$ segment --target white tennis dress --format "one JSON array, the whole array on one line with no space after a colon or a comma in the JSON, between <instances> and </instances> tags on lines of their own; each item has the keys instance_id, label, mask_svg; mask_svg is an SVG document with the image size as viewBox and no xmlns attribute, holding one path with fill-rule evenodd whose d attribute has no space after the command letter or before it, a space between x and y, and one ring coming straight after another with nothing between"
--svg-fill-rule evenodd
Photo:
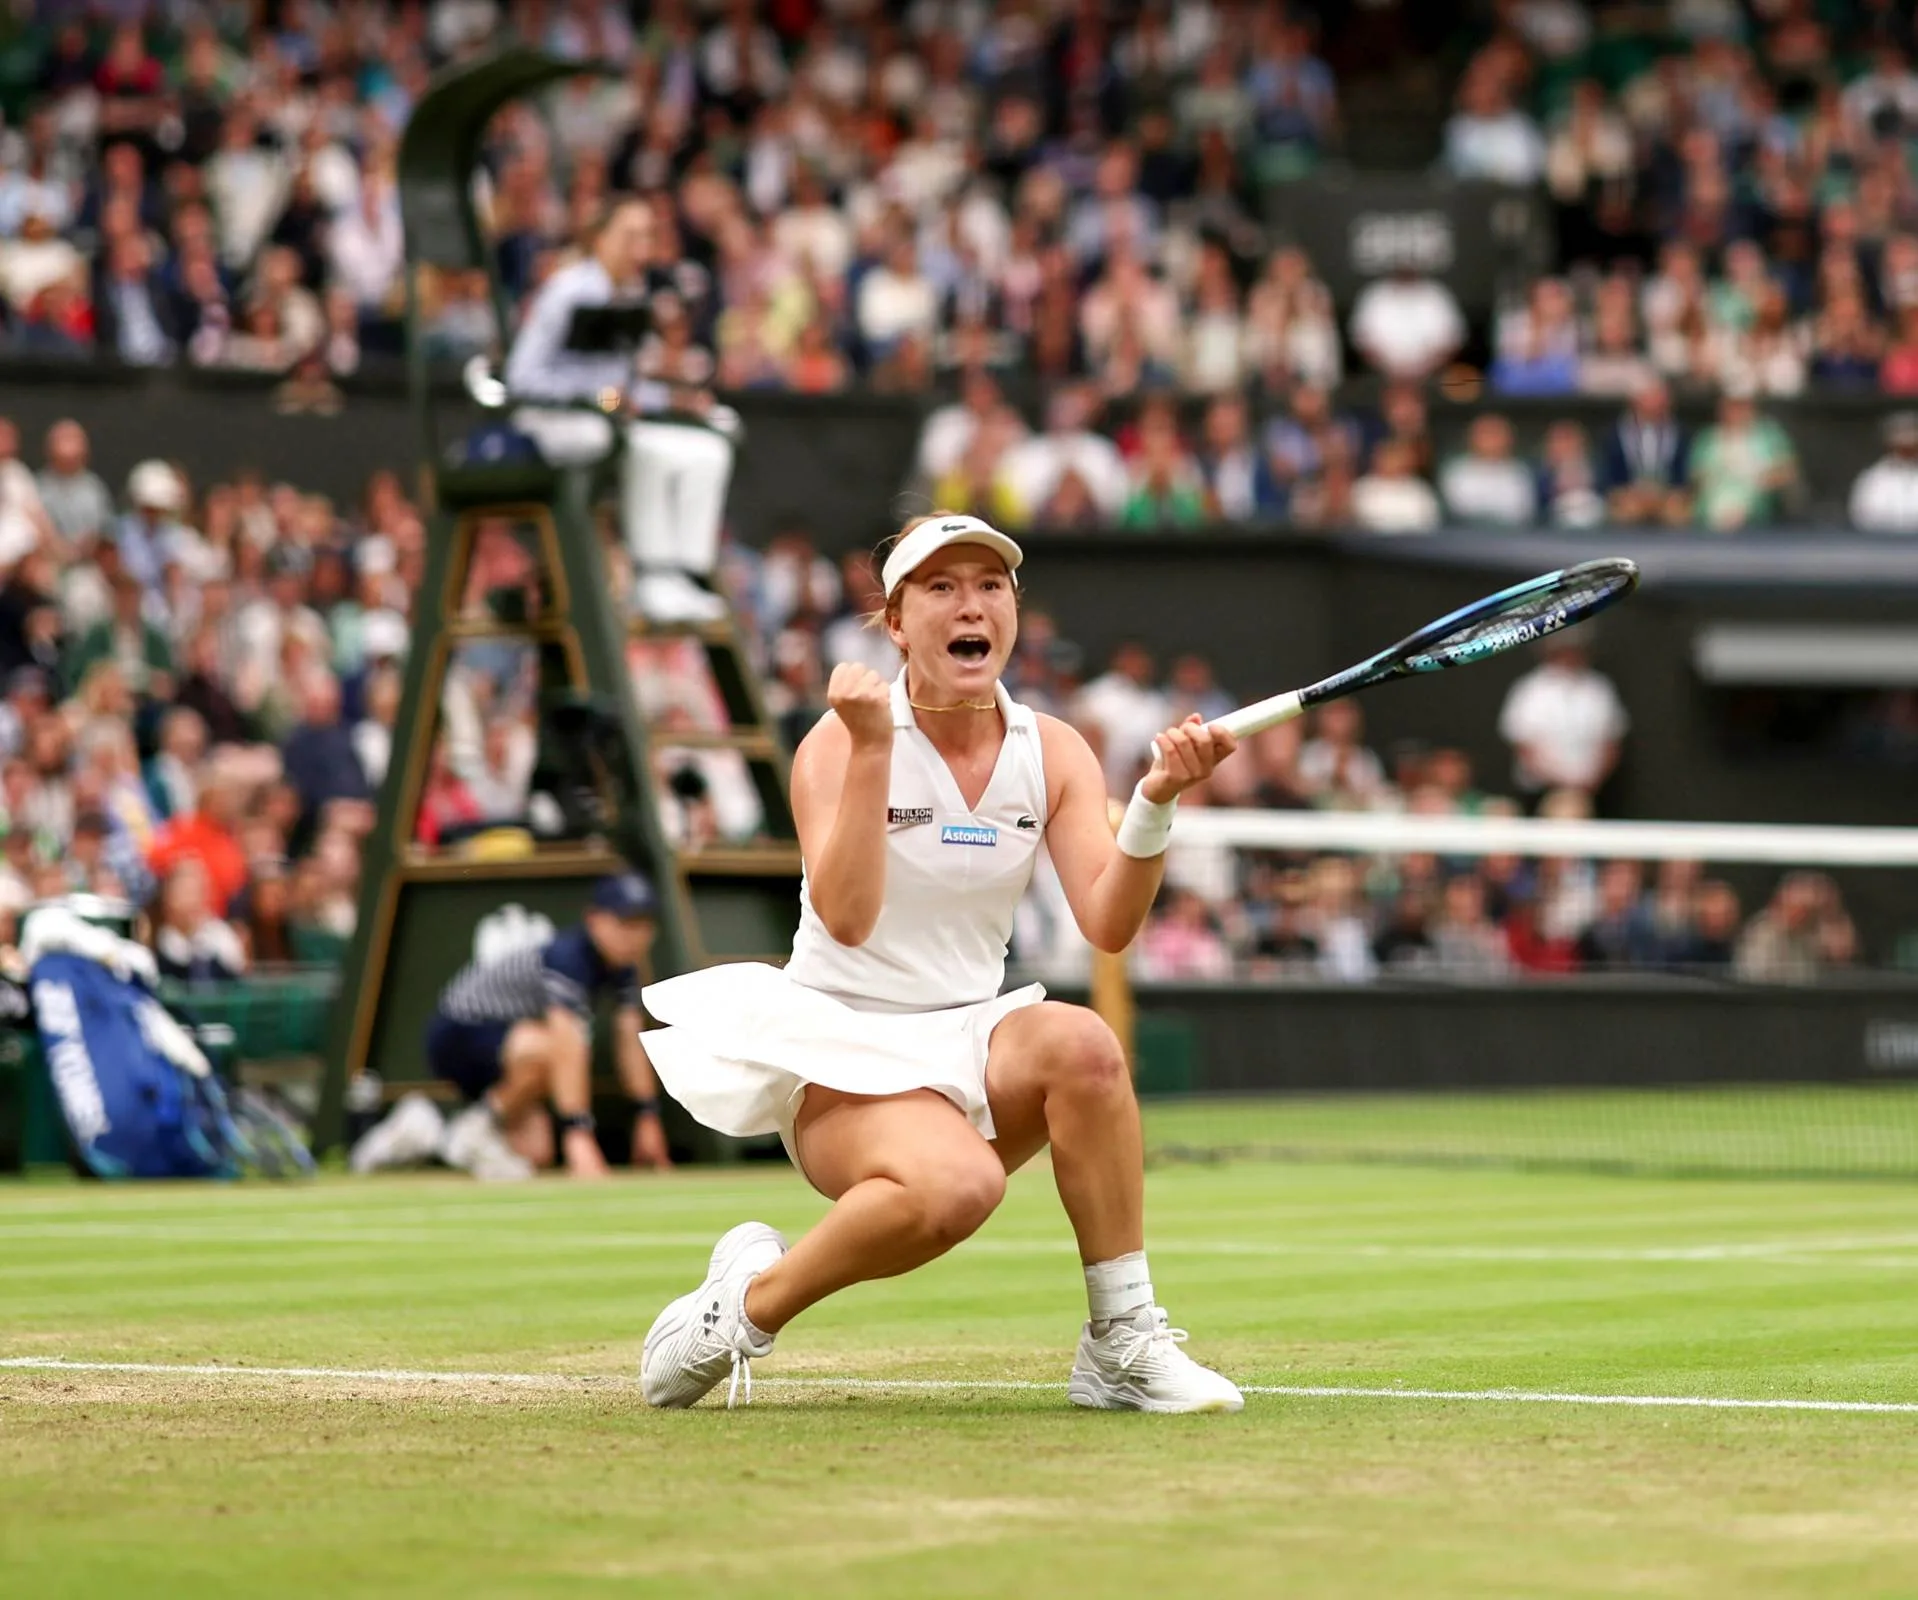
<instances>
[{"instance_id":1,"label":"white tennis dress","mask_svg":"<svg viewBox=\"0 0 1918 1600\"><path fill-rule=\"evenodd\" d=\"M995 1135L984 1083L989 1037L1003 1016L1045 998L1040 984L1000 995L1014 913L1032 878L1048 817L1040 732L1033 712L995 687L1007 734L980 805L968 808L945 761L914 720L903 670L892 686L894 739L887 805L886 881L882 910L869 939L857 947L836 943L817 915L802 877L800 924L788 966L740 963L713 966L646 987L645 1008L663 1027L644 1036L649 1056L667 1091L702 1124L741 1138L778 1131L796 1161L791 1131L806 1085L816 1083L851 1094L884 1095L931 1087L949 1098L987 1139Z\"/></svg>"}]
</instances>

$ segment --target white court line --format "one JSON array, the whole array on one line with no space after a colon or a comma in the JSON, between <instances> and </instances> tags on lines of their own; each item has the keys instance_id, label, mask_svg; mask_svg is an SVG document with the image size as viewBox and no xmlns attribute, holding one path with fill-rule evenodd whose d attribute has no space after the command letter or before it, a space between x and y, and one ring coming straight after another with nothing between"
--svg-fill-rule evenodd
<instances>
[{"instance_id":1,"label":"white court line","mask_svg":"<svg viewBox=\"0 0 1918 1600\"><path fill-rule=\"evenodd\" d=\"M1905 1259L1851 1253L1918 1248L1918 1232L1640 1247L1404 1244L1357 1241L1211 1240L1164 1237L1153 1240L1155 1254L1189 1256L1536 1263L1745 1263L1918 1266L1918 1253ZM0 1223L0 1240L106 1240L195 1243L203 1246L398 1245L439 1246L472 1238L463 1228L317 1225L263 1228L191 1223L126 1223L97 1221ZM612 1228L589 1232L537 1232L524 1241L532 1249L709 1249L710 1232L635 1232ZM965 1252L1012 1257L1073 1255L1077 1249L1069 1239L984 1238L968 1241ZM21 1272L32 1272L33 1264L21 1263Z\"/></svg>"},{"instance_id":2,"label":"white court line","mask_svg":"<svg viewBox=\"0 0 1918 1600\"><path fill-rule=\"evenodd\" d=\"M1370 1399L1630 1407L1892 1414L1918 1414L1918 1402L1689 1396L1605 1395L1509 1389L1457 1390L1315 1385L1242 1385L1246 1394L1295 1398ZM74 1361L56 1357L0 1357L0 1369L19 1371L116 1373L189 1377L230 1377L260 1379L319 1379L388 1384L487 1384L562 1391L631 1386L632 1379L614 1376L413 1370ZM812 1377L768 1378L757 1380L764 1387L922 1393L961 1392L1060 1392L1062 1384L1011 1380L942 1380Z\"/></svg>"}]
</instances>

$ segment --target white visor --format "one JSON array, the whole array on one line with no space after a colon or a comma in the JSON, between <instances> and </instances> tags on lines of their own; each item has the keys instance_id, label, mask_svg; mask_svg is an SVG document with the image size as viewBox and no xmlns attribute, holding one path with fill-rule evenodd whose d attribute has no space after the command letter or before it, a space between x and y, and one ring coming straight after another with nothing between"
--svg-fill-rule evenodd
<instances>
[{"instance_id":1,"label":"white visor","mask_svg":"<svg viewBox=\"0 0 1918 1600\"><path fill-rule=\"evenodd\" d=\"M1009 572L1015 572L1023 560L1022 550L1014 540L977 517L956 514L922 522L898 542L885 560L881 576L885 595L889 600L903 581L934 553L951 545L969 543L984 545L1002 557Z\"/></svg>"}]
</instances>

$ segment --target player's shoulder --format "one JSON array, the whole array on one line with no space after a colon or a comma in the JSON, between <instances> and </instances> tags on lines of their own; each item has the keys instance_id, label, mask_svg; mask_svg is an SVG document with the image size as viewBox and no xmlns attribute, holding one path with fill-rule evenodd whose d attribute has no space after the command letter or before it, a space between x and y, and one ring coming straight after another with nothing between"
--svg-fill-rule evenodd
<instances>
[{"instance_id":1,"label":"player's shoulder","mask_svg":"<svg viewBox=\"0 0 1918 1600\"><path fill-rule=\"evenodd\" d=\"M1040 738L1042 755L1049 771L1064 774L1087 764L1097 768L1097 758L1085 736L1071 723L1053 714L1034 711L1033 716Z\"/></svg>"}]
</instances>

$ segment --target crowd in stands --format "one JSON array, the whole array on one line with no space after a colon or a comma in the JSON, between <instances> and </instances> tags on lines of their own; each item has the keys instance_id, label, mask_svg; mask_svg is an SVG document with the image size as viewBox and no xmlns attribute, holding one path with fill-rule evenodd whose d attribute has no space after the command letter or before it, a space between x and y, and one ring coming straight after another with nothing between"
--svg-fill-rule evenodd
<instances>
[{"instance_id":1,"label":"crowd in stands","mask_svg":"<svg viewBox=\"0 0 1918 1600\"><path fill-rule=\"evenodd\" d=\"M376 476L359 506L346 507L249 474L196 487L164 460L141 462L120 491L90 469L87 433L71 419L52 427L30 468L13 423L0 419L0 921L7 930L33 901L79 891L130 901L148 911L163 974L190 981L238 976L256 962L335 960L354 927L361 847L388 759L411 603L423 573L424 527L391 475Z\"/></svg>"},{"instance_id":2,"label":"crowd in stands","mask_svg":"<svg viewBox=\"0 0 1918 1600\"><path fill-rule=\"evenodd\" d=\"M1096 370L1113 383L1160 372L1219 388L1240 376L1242 333L1259 330L1263 360L1336 377L1336 332L1310 284L1260 272L1264 245L1248 201L1253 176L1308 158L1336 132L1337 93L1307 24L1277 5L1142 4L1118 27L1102 5L709 5L663 0L643 12L606 0L443 0L403 7L292 2L270 6L117 5L97 19L39 7L13 42L15 124L0 142L0 282L11 348L45 354L99 353L141 366L177 361L284 371L306 363L350 373L365 348L398 349L402 251L393 173L398 139L433 70L511 36L618 73L583 77L499 118L485 153L484 212L507 293L521 301L616 192L653 195L661 206L661 265L673 271L692 341L724 386L837 390L856 376L905 390L981 351L1049 373ZM447 357L484 347L494 334L483 274L435 277L423 308L429 345ZM686 359L665 330L656 360Z\"/></svg>"},{"instance_id":3,"label":"crowd in stands","mask_svg":"<svg viewBox=\"0 0 1918 1600\"><path fill-rule=\"evenodd\" d=\"M1156 980L1299 979L1361 984L1386 975L1486 981L1598 971L1706 973L1759 982L1807 983L1859 959L1858 939L1832 879L1809 871L1784 875L1769 900L1748 917L1736 888L1695 861L1645 862L1512 855L1363 857L1246 850L1180 842L1175 830L1162 898L1136 948L1134 974ZM1346 699L1262 734L1184 804L1397 812L1417 817L1470 816L1585 820L1617 760L1628 721L1613 687L1568 640L1511 687L1498 726L1513 755L1508 794L1484 789L1465 752L1410 742L1382 757L1365 743L1361 705ZM1148 657L1134 648L1085 688L1079 710L1097 728L1106 717L1114 735L1199 702L1154 682ZM1048 928L1028 921L1028 936L1041 945Z\"/></svg>"},{"instance_id":4,"label":"crowd in stands","mask_svg":"<svg viewBox=\"0 0 1918 1600\"><path fill-rule=\"evenodd\" d=\"M121 5L87 19L36 7L10 48L16 114L0 133L0 346L20 353L235 367L287 376L285 404L333 408L336 377L401 348L402 244L394 171L398 138L432 71L507 34L624 70L577 80L499 117L485 150L481 200L501 282L516 304L569 254L611 194L641 192L655 204L659 327L641 361L659 374L733 390L962 389L928 429L917 469L937 498L1019 523L1138 528L1253 519L1403 533L1448 526L1692 525L1722 531L1792 517L1805 501L1793 444L1763 402L1816 390L1918 393L1918 190L1904 157L1918 120L1909 23L1893 7L1711 4L1597 9L1573 0L1507 5L1463 73L1441 160L1461 176L1543 187L1555 202L1560 266L1474 329L1443 282L1404 271L1374 280L1342 314L1310 260L1258 222L1255 187L1296 174L1339 137L1338 90L1305 7L1206 3L847 6L657 3L643 13L603 0L442 0L400 8L347 0L267 8ZM457 360L496 339L484 273L428 275L420 312L429 350ZM1426 411L1463 356L1491 409L1454 460L1434 460ZM1617 400L1617 425L1558 421L1523 451L1495 408L1503 397ZM1854 520L1873 531L1918 532L1918 492L1880 484L1854 501ZM1692 435L1670 419L1670 390L1724 394L1720 416ZM1048 392L1042 417L995 403L996 375ZM1342 378L1373 373L1384 392L1357 410L1338 401Z\"/></svg>"},{"instance_id":5,"label":"crowd in stands","mask_svg":"<svg viewBox=\"0 0 1918 1600\"><path fill-rule=\"evenodd\" d=\"M196 487L166 461L141 462L119 492L93 473L79 423L57 423L29 468L11 422L0 426L0 924L39 899L84 890L144 906L164 973L189 981L238 976L255 963L336 959L354 926L361 844L393 756L391 735L424 557L423 523L389 474L376 475L359 505L345 507L248 474ZM1690 867L1500 859L1293 860L1177 844L1164 900L1136 951L1141 977L1186 978L1289 971L1355 981L1394 969L1479 977L1617 966L1730 968L1743 977L1798 980L1853 959L1855 940L1831 884L1810 874L1787 877L1771 904L1747 920L1731 887ZM1614 689L1568 637L1514 687L1499 722L1513 756L1508 798L1485 792L1458 750L1366 747L1360 706L1347 700L1262 735L1185 804L1584 817L1615 765L1628 721ZM863 621L880 599L868 560L829 561L795 528L760 550L730 546L722 579L763 652L769 705L786 740L796 742L824 710L824 679L841 659L897 670L891 643ZM412 836L428 848L480 827L526 822L537 737L536 651L510 642L464 642L454 654ZM1181 656L1162 677L1144 648L1128 645L1097 675L1043 609L1028 608L1006 682L1017 698L1075 723L1100 755L1113 795L1129 792L1152 733L1191 712L1215 718L1236 703L1201 655ZM683 845L749 840L764 826L750 778L734 751L675 747L665 738L656 759L669 825ZM691 640L635 644L635 690L663 726L706 730L720 714ZM469 604L536 582L531 549L505 521L480 529L466 591ZM1020 958L1043 963L1065 933L1062 909L1041 891L1022 918Z\"/></svg>"}]
</instances>

